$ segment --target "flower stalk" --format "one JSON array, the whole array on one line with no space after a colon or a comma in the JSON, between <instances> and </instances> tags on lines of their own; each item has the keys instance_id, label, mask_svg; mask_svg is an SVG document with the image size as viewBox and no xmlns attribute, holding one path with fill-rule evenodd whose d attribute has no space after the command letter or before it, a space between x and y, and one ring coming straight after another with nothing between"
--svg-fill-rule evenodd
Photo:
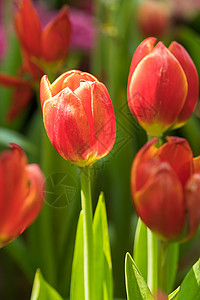
<instances>
[{"instance_id":1,"label":"flower stalk","mask_svg":"<svg viewBox=\"0 0 200 300\"><path fill-rule=\"evenodd\" d=\"M84 242L84 276L85 300L92 300L93 272L93 242L92 221L92 209L91 192L90 175L90 171L88 167L81 169L81 202L83 213L83 220Z\"/></svg>"},{"instance_id":2,"label":"flower stalk","mask_svg":"<svg viewBox=\"0 0 200 300\"><path fill-rule=\"evenodd\" d=\"M148 266L147 281L149 288L153 294L156 293L158 285L158 240L157 238L149 228L147 231L148 249Z\"/></svg>"}]
</instances>

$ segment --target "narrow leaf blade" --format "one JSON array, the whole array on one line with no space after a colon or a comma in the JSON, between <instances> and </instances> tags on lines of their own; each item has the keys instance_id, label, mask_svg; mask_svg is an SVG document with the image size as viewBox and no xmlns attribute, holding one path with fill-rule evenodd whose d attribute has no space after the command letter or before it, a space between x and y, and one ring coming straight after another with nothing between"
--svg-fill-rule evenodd
<instances>
[{"instance_id":1,"label":"narrow leaf blade","mask_svg":"<svg viewBox=\"0 0 200 300\"><path fill-rule=\"evenodd\" d=\"M81 211L79 218L77 229L75 245L75 246L72 269L71 283L70 294L70 300L75 300L80 299L84 300L85 299L84 292L84 245L83 224L83 212Z\"/></svg>"},{"instance_id":2,"label":"narrow leaf blade","mask_svg":"<svg viewBox=\"0 0 200 300\"><path fill-rule=\"evenodd\" d=\"M31 299L29 300L63 300L63 299L54 288L50 286L51 285L47 283L42 276L42 275L39 269L38 271L37 269L34 281L33 286L31 297Z\"/></svg>"},{"instance_id":3,"label":"narrow leaf blade","mask_svg":"<svg viewBox=\"0 0 200 300\"><path fill-rule=\"evenodd\" d=\"M141 220L139 217L136 229L134 245L133 255L135 263L140 271L145 281L146 280L147 282L147 228Z\"/></svg>"},{"instance_id":4,"label":"narrow leaf blade","mask_svg":"<svg viewBox=\"0 0 200 300\"><path fill-rule=\"evenodd\" d=\"M108 300L112 300L112 267L110 249L109 237L108 232L108 228L106 210L105 202L103 194L101 192L95 213L94 217L93 226L93 231L94 239L93 237L94 247L94 270L95 274L94 278L94 282L95 300L101 299Z\"/></svg>"},{"instance_id":5,"label":"narrow leaf blade","mask_svg":"<svg viewBox=\"0 0 200 300\"><path fill-rule=\"evenodd\" d=\"M152 300L154 299L145 281L129 253L126 254L125 265L125 275L126 285L127 299L130 300Z\"/></svg>"},{"instance_id":6,"label":"narrow leaf blade","mask_svg":"<svg viewBox=\"0 0 200 300\"><path fill-rule=\"evenodd\" d=\"M200 258L193 266L189 272L188 272L181 285L181 287L180 292L178 296L178 300L185 300L183 299L191 300L195 299L196 300L200 300Z\"/></svg>"}]
</instances>

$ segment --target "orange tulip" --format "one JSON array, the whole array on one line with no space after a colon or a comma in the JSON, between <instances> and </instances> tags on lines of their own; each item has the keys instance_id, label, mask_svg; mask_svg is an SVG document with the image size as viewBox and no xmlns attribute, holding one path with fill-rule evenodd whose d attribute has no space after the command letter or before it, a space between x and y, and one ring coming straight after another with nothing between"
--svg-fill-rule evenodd
<instances>
[{"instance_id":1,"label":"orange tulip","mask_svg":"<svg viewBox=\"0 0 200 300\"><path fill-rule=\"evenodd\" d=\"M131 174L131 187L133 202L137 213L144 223L163 240L172 240L177 238L184 239L189 239L194 235L200 222L200 156L194 159L191 148L185 139L176 137L168 137L166 143L159 148L156 147L157 138L155 138L141 149L136 156L133 162Z\"/></svg>"},{"instance_id":2,"label":"orange tulip","mask_svg":"<svg viewBox=\"0 0 200 300\"><path fill-rule=\"evenodd\" d=\"M71 25L69 19L67 7L63 7L56 18L46 25L42 31L42 28L39 17L30 0L22 0L19 5L16 11L15 16L15 26L18 38L20 42L23 54L29 60L34 64L44 69L52 64L55 65L64 60L68 53L71 31Z\"/></svg>"},{"instance_id":3,"label":"orange tulip","mask_svg":"<svg viewBox=\"0 0 200 300\"><path fill-rule=\"evenodd\" d=\"M27 165L27 159L24 152L19 146L12 144L12 150L3 152L0 157L0 191L0 247L2 247L20 235L35 219L38 215L42 207L44 198L43 194L44 182L44 177L38 165L34 164Z\"/></svg>"},{"instance_id":4,"label":"orange tulip","mask_svg":"<svg viewBox=\"0 0 200 300\"><path fill-rule=\"evenodd\" d=\"M199 85L197 72L193 62L186 50L179 44L173 41L167 49L161 41L154 47L156 39L151 37L146 39L139 45L134 54L131 64L129 75L127 92L129 108L140 124L145 129L149 135L158 136L168 129L179 128L187 122L195 108L198 99Z\"/></svg>"},{"instance_id":5,"label":"orange tulip","mask_svg":"<svg viewBox=\"0 0 200 300\"><path fill-rule=\"evenodd\" d=\"M40 86L41 104L43 112L44 125L50 140L58 153L66 159L81 167L92 165L97 160L108 154L114 145L116 130L115 118L112 104L108 93L106 87L90 74L75 70L64 73L55 81L51 85L46 75L42 77Z\"/></svg>"}]
</instances>

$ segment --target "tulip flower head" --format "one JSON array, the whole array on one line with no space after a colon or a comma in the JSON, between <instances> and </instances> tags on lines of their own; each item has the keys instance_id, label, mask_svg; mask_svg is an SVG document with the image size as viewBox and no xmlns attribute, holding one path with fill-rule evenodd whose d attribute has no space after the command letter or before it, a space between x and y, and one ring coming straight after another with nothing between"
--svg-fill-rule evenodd
<instances>
[{"instance_id":1,"label":"tulip flower head","mask_svg":"<svg viewBox=\"0 0 200 300\"><path fill-rule=\"evenodd\" d=\"M49 67L56 66L60 64L66 57L68 53L71 31L71 24L69 20L68 11L66 7L63 7L55 19L54 19L46 25L44 29L43 29L39 18L37 13L32 4L31 0L23 0L18 3L17 9L15 13L15 26L18 38L21 46L24 62L24 66L30 71L34 74L39 72L38 68L45 69Z\"/></svg>"},{"instance_id":2,"label":"tulip flower head","mask_svg":"<svg viewBox=\"0 0 200 300\"><path fill-rule=\"evenodd\" d=\"M41 103L43 114L44 125L50 140L57 152L64 158L81 167L90 166L96 161L108 154L112 148L114 144L116 132L116 128L114 112L110 97L104 84L100 82L92 75L81 71L73 70L63 74L55 81L51 85L46 75L43 76L41 80L40 91Z\"/></svg>"},{"instance_id":3,"label":"tulip flower head","mask_svg":"<svg viewBox=\"0 0 200 300\"><path fill-rule=\"evenodd\" d=\"M137 22L140 30L143 35L147 37L148 36L154 36L159 37L163 36L169 27L170 23L170 12L169 7L167 3L155 0L147 0L145 1L140 3L138 8L137 17Z\"/></svg>"},{"instance_id":4,"label":"tulip flower head","mask_svg":"<svg viewBox=\"0 0 200 300\"><path fill-rule=\"evenodd\" d=\"M173 41L167 49L161 41L155 46L156 39L151 37L146 39L139 45L134 54L132 60L129 74L127 91L128 103L131 112L148 134L152 136L158 136L168 129L174 129L182 126L187 122L194 110L197 103L199 90L199 85L197 72L194 64L188 53L181 45Z\"/></svg>"},{"instance_id":5,"label":"tulip flower head","mask_svg":"<svg viewBox=\"0 0 200 300\"><path fill-rule=\"evenodd\" d=\"M24 152L19 146L12 144L12 149L1 153L0 160L0 187L1 185L0 194L0 247L2 247L20 235L35 219L38 215L42 207L44 199L43 191L44 187L44 177L38 165L34 164L27 164L27 159Z\"/></svg>"},{"instance_id":6,"label":"tulip flower head","mask_svg":"<svg viewBox=\"0 0 200 300\"><path fill-rule=\"evenodd\" d=\"M176 137L168 137L166 143L159 148L156 148L157 139L155 138L144 146L137 154L133 162L131 173L131 189L133 201L137 214L148 227L163 240L169 240L180 239L185 240L191 238L195 233L200 222L200 157L194 158L190 147L188 143L185 139Z\"/></svg>"}]
</instances>

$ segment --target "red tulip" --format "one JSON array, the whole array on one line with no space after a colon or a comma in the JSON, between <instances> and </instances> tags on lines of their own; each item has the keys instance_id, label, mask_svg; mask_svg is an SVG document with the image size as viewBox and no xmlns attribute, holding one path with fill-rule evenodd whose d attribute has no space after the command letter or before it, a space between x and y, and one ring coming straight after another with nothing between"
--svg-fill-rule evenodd
<instances>
[{"instance_id":1,"label":"red tulip","mask_svg":"<svg viewBox=\"0 0 200 300\"><path fill-rule=\"evenodd\" d=\"M132 60L129 75L127 92L129 108L140 124L151 136L158 136L170 128L177 128L183 125L187 122L195 108L198 98L199 85L197 72L195 66L186 50L179 44L173 41L167 49L161 41L154 47L156 39L151 37L146 39L140 44L136 50Z\"/></svg>"},{"instance_id":2,"label":"red tulip","mask_svg":"<svg viewBox=\"0 0 200 300\"><path fill-rule=\"evenodd\" d=\"M169 26L170 22L170 14L169 7L167 3L161 2L154 0L146 0L148 1L140 2L137 14L138 25L141 32L144 36L152 36L161 37L165 33Z\"/></svg>"},{"instance_id":3,"label":"red tulip","mask_svg":"<svg viewBox=\"0 0 200 300\"><path fill-rule=\"evenodd\" d=\"M7 116L8 120L12 120L19 115L24 108L26 108L30 101L33 93L33 91L30 83L18 77L0 73L0 85L4 86L5 87L9 87L14 89L13 100L13 102Z\"/></svg>"},{"instance_id":4,"label":"red tulip","mask_svg":"<svg viewBox=\"0 0 200 300\"><path fill-rule=\"evenodd\" d=\"M64 73L55 81L51 85L46 75L42 77L40 89L41 103L43 114L44 125L50 140L58 153L66 159L81 167L92 165L97 160L108 154L112 148L115 140L116 130L115 118L112 104L108 93L106 87L93 76L87 73L75 70Z\"/></svg>"},{"instance_id":5,"label":"red tulip","mask_svg":"<svg viewBox=\"0 0 200 300\"><path fill-rule=\"evenodd\" d=\"M163 240L172 240L181 236L181 239L189 239L194 235L200 222L200 156L194 160L192 151L188 143L185 139L176 137L168 137L166 143L159 148L156 147L157 138L155 138L141 149L136 156L132 166L131 177L131 187L133 202L137 213L144 223Z\"/></svg>"},{"instance_id":6,"label":"red tulip","mask_svg":"<svg viewBox=\"0 0 200 300\"><path fill-rule=\"evenodd\" d=\"M62 61L66 58L68 52L71 32L71 25L69 19L67 7L63 7L56 18L47 24L43 31L42 28L39 17L30 0L22 0L19 5L16 11L15 16L15 26L18 38L20 42L22 49L24 55L29 58L30 61L35 64L42 67L42 68L50 63L56 64Z\"/></svg>"},{"instance_id":7,"label":"red tulip","mask_svg":"<svg viewBox=\"0 0 200 300\"><path fill-rule=\"evenodd\" d=\"M0 233L0 247L2 247L6 244L14 239L22 233L35 219L42 208L44 196L43 198L44 179L43 175L38 165L34 164L28 165L26 156L22 149L18 146L13 144L11 150L3 152L0 157Z\"/></svg>"}]
</instances>

